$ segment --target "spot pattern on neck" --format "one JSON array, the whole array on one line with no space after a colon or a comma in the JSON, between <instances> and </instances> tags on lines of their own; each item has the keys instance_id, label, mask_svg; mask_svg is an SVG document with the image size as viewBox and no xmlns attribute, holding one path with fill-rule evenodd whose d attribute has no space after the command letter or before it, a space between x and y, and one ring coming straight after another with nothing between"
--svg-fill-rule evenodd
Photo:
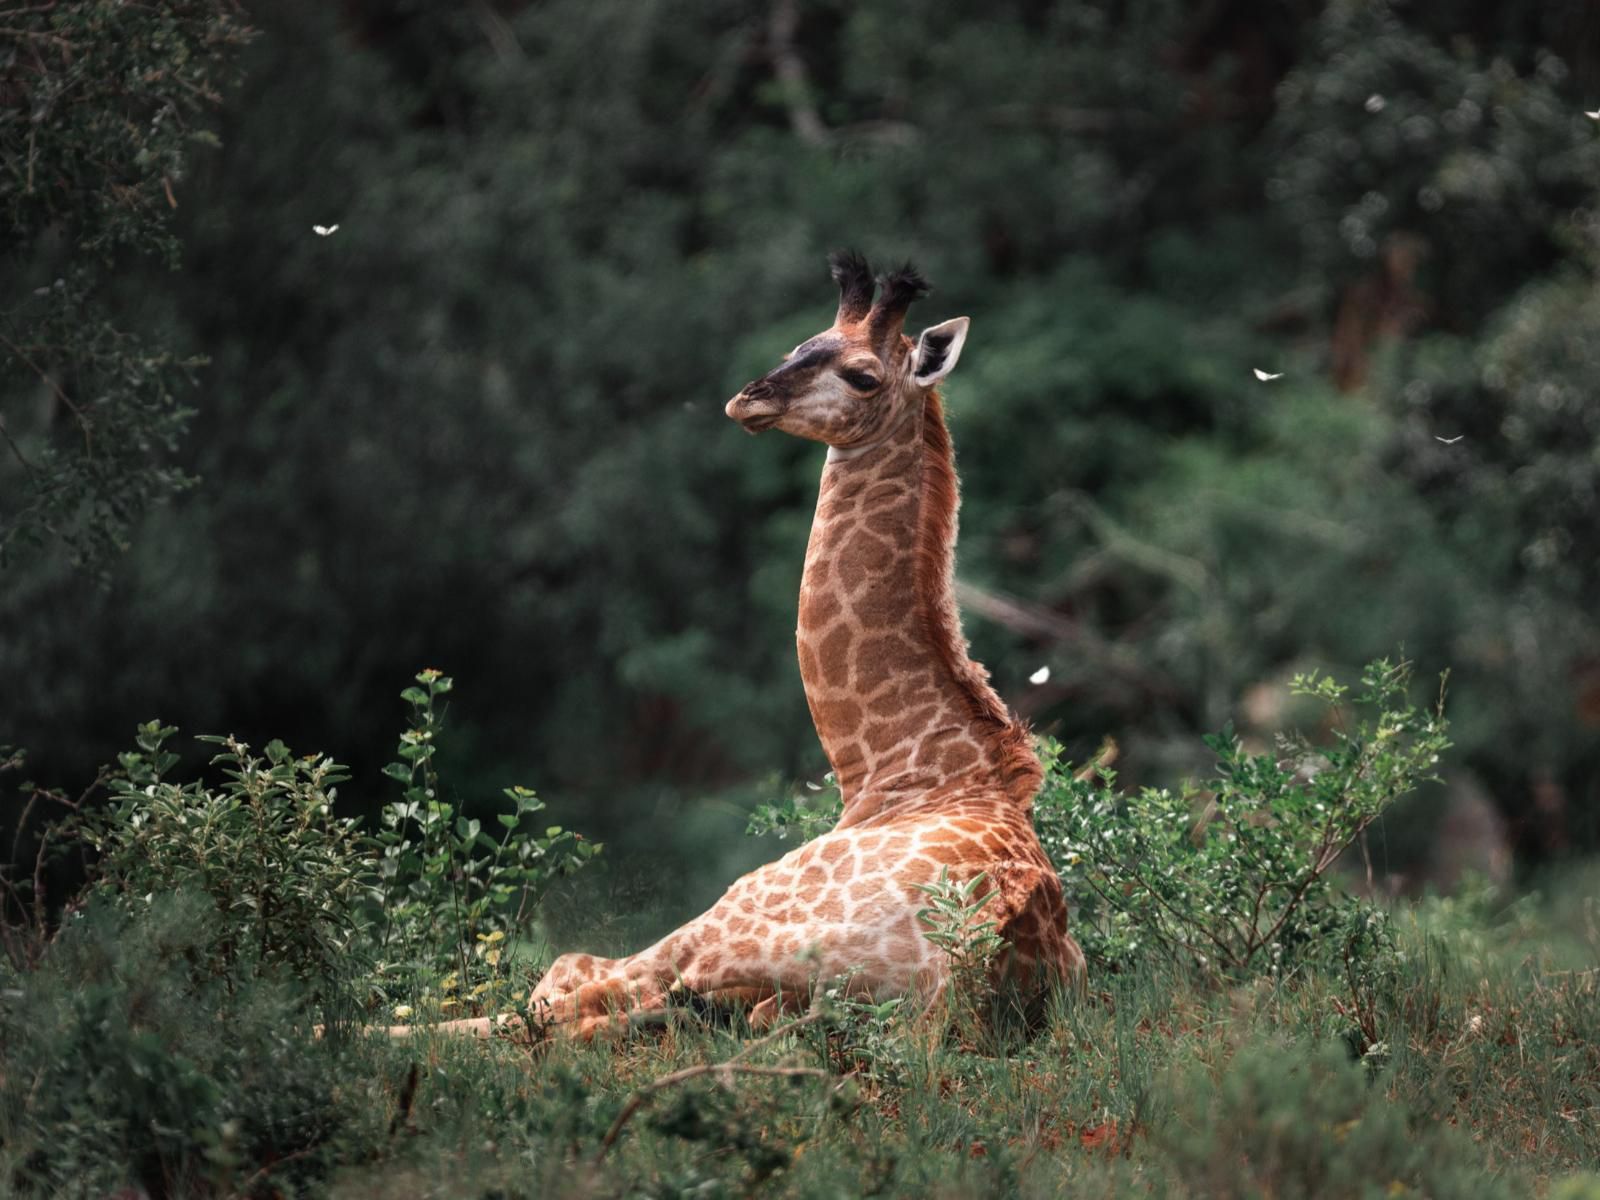
<instances>
[{"instance_id":1,"label":"spot pattern on neck","mask_svg":"<svg viewBox=\"0 0 1600 1200\"><path fill-rule=\"evenodd\" d=\"M918 413L872 451L852 460L830 462L824 474L802 585L797 640L801 671L814 721L846 798L845 827L912 801L924 807L943 798L984 790L999 792L1026 810L1041 776L1024 726L1013 718L988 683L985 670L969 659L953 595L951 576L958 500L950 446L937 393L927 394Z\"/></svg>"}]
</instances>

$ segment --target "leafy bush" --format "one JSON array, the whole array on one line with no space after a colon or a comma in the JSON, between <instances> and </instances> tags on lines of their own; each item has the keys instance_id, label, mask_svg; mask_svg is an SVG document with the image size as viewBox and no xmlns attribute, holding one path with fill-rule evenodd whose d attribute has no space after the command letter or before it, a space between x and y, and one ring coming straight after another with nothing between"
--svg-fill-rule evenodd
<instances>
[{"instance_id":1,"label":"leafy bush","mask_svg":"<svg viewBox=\"0 0 1600 1200\"><path fill-rule=\"evenodd\" d=\"M1375 720L1346 730L1341 705L1348 689L1315 674L1296 677L1294 691L1324 701L1333 716L1332 744L1318 748L1301 736L1281 738L1278 755L1249 755L1231 729L1205 740L1217 756L1216 775L1202 784L1124 795L1093 778L1075 778L1060 762L1057 748L1046 748L1051 766L1034 811L1042 841L1079 906L1078 936L1099 960L1115 966L1147 946L1206 972L1281 971L1308 955L1329 955L1337 962L1345 948L1363 944L1365 916L1341 907L1327 874L1347 848L1394 802L1429 778L1448 742L1442 706L1421 711L1406 699L1411 664L1381 660L1367 666L1356 703L1376 712Z\"/></svg>"},{"instance_id":2,"label":"leafy bush","mask_svg":"<svg viewBox=\"0 0 1600 1200\"><path fill-rule=\"evenodd\" d=\"M283 972L311 986L310 996L336 1019L348 1004L384 1000L408 1017L420 1004L437 1014L482 1010L521 993L512 973L516 951L527 947L544 893L555 880L588 864L602 847L556 825L537 833L527 825L544 804L526 787L505 789L514 811L498 813L498 840L444 799L435 761L444 719L435 702L453 689L450 677L428 669L403 693L414 718L400 740L400 759L385 771L404 785L404 798L384 808L377 833L333 812L347 769L325 755L295 756L281 741L271 741L259 755L233 736L199 738L223 748L210 762L222 768L222 782L175 782L168 776L180 760L168 747L177 729L154 720L139 727L135 744L106 775L110 805L71 816L51 831L57 847L84 845L97 854L88 891L124 913L138 911L160 897L181 893L208 899L214 911L199 964L216 979ZM28 888L11 882L14 901Z\"/></svg>"},{"instance_id":3,"label":"leafy bush","mask_svg":"<svg viewBox=\"0 0 1600 1200\"><path fill-rule=\"evenodd\" d=\"M218 918L208 925L211 941L204 957L218 977L231 974L246 960L265 970L283 966L298 978L315 982L339 977L359 947L362 876L368 871L366 843L355 820L332 815L338 784L348 778L343 767L326 756L295 757L280 741L269 742L261 756L233 736L199 738L224 747L210 762L223 768L224 780L215 786L197 780L179 784L165 777L179 759L167 746L177 729L152 720L137 729L135 749L119 755L119 767L108 780L113 803L83 819L80 835L99 855L96 890L110 894L123 909L149 903L157 896L183 892L209 897Z\"/></svg>"},{"instance_id":4,"label":"leafy bush","mask_svg":"<svg viewBox=\"0 0 1600 1200\"><path fill-rule=\"evenodd\" d=\"M601 845L554 824L536 834L526 823L545 807L532 790L517 785L504 789L513 811L495 814L501 830L498 840L443 798L435 760L443 718L435 703L453 690L452 679L432 669L417 674L417 684L401 693L412 709L412 726L400 737L399 759L384 771L404 786L404 798L385 807L375 842L379 852L375 879L369 880L379 977L386 991L423 999L433 1011L452 1015L464 1005L487 1007L508 998L509 971L515 952L528 937L543 895L558 877L577 871L601 851Z\"/></svg>"},{"instance_id":5,"label":"leafy bush","mask_svg":"<svg viewBox=\"0 0 1600 1200\"><path fill-rule=\"evenodd\" d=\"M152 7L88 0L8 8L5 51L0 56L7 102L0 109L0 229L7 235L0 263L8 278L7 301L0 308L0 405L6 413L5 470L0 468L0 566L9 565L24 551L58 541L74 561L105 568L108 556L127 548L140 513L195 481L169 460L194 414L177 400L203 359L174 354L171 335L148 337L137 332L136 313L118 309L115 288L133 250L175 268L181 253L173 221L196 148L219 144L209 125L223 92L238 75L240 50L254 36L233 0L183 0ZM49 403L29 402L43 388Z\"/></svg>"},{"instance_id":6,"label":"leafy bush","mask_svg":"<svg viewBox=\"0 0 1600 1200\"><path fill-rule=\"evenodd\" d=\"M251 1178L289 1192L326 1172L334 1138L361 1119L355 1092L339 1083L334 1047L310 1040L296 992L251 976L244 969L218 975L214 958L219 932L229 921L202 892L185 891L126 908L99 899L69 920L37 969L10 980L0 995L0 1173L6 1193L101 1196L138 1188L148 1195L234 1194Z\"/></svg>"},{"instance_id":7,"label":"leafy bush","mask_svg":"<svg viewBox=\"0 0 1600 1200\"><path fill-rule=\"evenodd\" d=\"M950 879L947 867L941 867L939 877L931 883L916 886L927 898L927 905L916 913L928 941L947 953L949 974L944 1001L962 1034L979 1034L996 1014L994 964L1006 944L999 932L997 922L983 919L987 903L999 890L991 888L978 895L989 877L982 871L963 883Z\"/></svg>"},{"instance_id":8,"label":"leafy bush","mask_svg":"<svg viewBox=\"0 0 1600 1200\"><path fill-rule=\"evenodd\" d=\"M803 844L833 829L843 812L842 795L833 772L825 776L823 785L807 783L809 798L791 794L775 802L758 805L751 813L746 832L749 836L771 835L785 841L792 835Z\"/></svg>"},{"instance_id":9,"label":"leafy bush","mask_svg":"<svg viewBox=\"0 0 1600 1200\"><path fill-rule=\"evenodd\" d=\"M1344 987L1336 972L1313 964L1292 978L1223 989L1157 955L1142 955L1080 1002L1054 1008L1044 1037L995 1055L935 1037L905 1003L872 1003L838 985L809 1014L754 1040L740 1027L682 1019L661 1033L596 1044L552 1042L532 1072L521 1048L461 1040L309 1039L301 988L241 975L230 984L209 972L210 899L166 896L121 911L101 901L71 919L36 969L0 977L0 1193L100 1197L141 1187L148 1195L211 1195L741 1195L762 1187L781 1195L1362 1197L1538 1195L1587 1196L1600 1137L1589 1115L1600 1101L1595 972L1558 970L1542 958L1570 914L1559 902L1528 913L1537 946L1491 944L1487 958L1462 970L1428 962L1419 931L1396 919L1406 952L1396 1004L1380 1014L1394 1058L1380 1076L1349 1060L1328 1018Z\"/></svg>"}]
</instances>

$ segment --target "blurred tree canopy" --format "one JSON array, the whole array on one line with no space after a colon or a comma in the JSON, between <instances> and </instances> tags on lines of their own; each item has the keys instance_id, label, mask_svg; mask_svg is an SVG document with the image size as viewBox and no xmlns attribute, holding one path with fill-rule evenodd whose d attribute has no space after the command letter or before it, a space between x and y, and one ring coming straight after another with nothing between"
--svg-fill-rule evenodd
<instances>
[{"instance_id":1,"label":"blurred tree canopy","mask_svg":"<svg viewBox=\"0 0 1600 1200\"><path fill-rule=\"evenodd\" d=\"M194 143L216 144L206 122L249 34L231 0L183 0L153 8L92 0L0 7L0 148L0 224L10 236L5 256L10 290L0 301L0 379L5 403L0 418L8 460L0 478L0 568L22 549L52 543L81 565L96 566L127 545L127 533L147 507L183 489L188 477L168 460L191 415L175 398L199 360L178 357L158 338L142 338L129 329L110 293L126 259L145 254L176 267L181 247L169 221Z\"/></svg>"},{"instance_id":2,"label":"blurred tree canopy","mask_svg":"<svg viewBox=\"0 0 1600 1200\"><path fill-rule=\"evenodd\" d=\"M597 830L680 820L683 797L822 769L793 662L794 603L821 452L788 438L747 439L720 412L726 396L832 317L824 253L843 244L921 264L937 286L911 324L970 313L974 336L948 391L966 498L959 564L974 647L1013 703L1080 753L1114 732L1133 780L1192 769L1193 732L1234 719L1257 734L1294 719L1283 684L1295 670L1349 667L1402 645L1427 673L1449 665L1460 763L1487 782L1525 855L1546 856L1600 841L1600 415L1588 393L1600 367L1596 272L1600 185L1600 18L1591 4L1414 6L1357 0L1285 4L1000 0L979 10L947 0L400 2L284 0L254 7L240 85L214 117L221 149L187 155L189 102L81 88L82 122L53 129L46 152L77 191L26 198L15 182L36 101L28 38L5 51L6 218L19 237L3 264L6 322L61 335L91 310L167 356L115 385L164 414L146 435L110 423L116 477L137 493L127 523L183 475L199 485L140 519L106 587L95 587L58 552L7 563L0 595L0 671L11 684L0 739L31 747L38 775L86 776L142 718L338 750L360 769L383 761L397 682L430 665L454 674L467 769L495 782L533 777L561 812ZM173 8L187 65L162 78L182 96L201 96L232 53L232 10L216 0ZM167 202L183 271L117 242L119 188ZM72 33L108 58L95 80L139 80L137 30L140 8L87 4L103 24ZM174 112L127 166L75 150L98 111L125 105L128 129ZM8 429L34 436L41 374L8 357L0 400ZM171 371L202 354L190 433L175 453ZM0 466L6 530L29 524L26 467Z\"/></svg>"}]
</instances>

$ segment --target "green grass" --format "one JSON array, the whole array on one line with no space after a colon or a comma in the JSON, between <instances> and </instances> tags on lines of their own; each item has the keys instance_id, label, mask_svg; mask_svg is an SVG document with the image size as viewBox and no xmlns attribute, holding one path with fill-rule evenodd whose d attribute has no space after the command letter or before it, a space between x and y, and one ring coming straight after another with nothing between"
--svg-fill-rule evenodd
<instances>
[{"instance_id":1,"label":"green grass","mask_svg":"<svg viewBox=\"0 0 1600 1200\"><path fill-rule=\"evenodd\" d=\"M985 1054L896 1017L846 1013L753 1048L740 1062L824 1071L821 1076L703 1076L653 1094L605 1151L604 1137L635 1091L678 1069L733 1058L754 1039L736 1020L683 1019L594 1046L559 1041L537 1050L426 1035L401 1043L359 1033L314 1042L290 992L269 983L196 978L187 948L205 941L200 907L154 903L147 918L95 913L71 924L38 969L6 979L0 1029L0 1188L26 1194L99 1195L135 1183L154 1194L392 1196L766 1195L1371 1197L1583 1197L1600 1160L1600 869L1550 880L1546 896L1506 904L1485 896L1404 906L1394 912L1403 956L1397 971L1363 1002L1335 972L1217 987L1148 961L1122 974L1096 976L1086 997L1063 1002L1036 1039Z\"/></svg>"}]
</instances>

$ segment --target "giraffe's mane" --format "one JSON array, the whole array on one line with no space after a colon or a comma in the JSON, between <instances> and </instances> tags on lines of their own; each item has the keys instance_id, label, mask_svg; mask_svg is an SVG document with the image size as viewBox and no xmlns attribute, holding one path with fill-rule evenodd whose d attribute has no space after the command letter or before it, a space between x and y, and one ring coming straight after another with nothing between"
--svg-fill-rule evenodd
<instances>
[{"instance_id":1,"label":"giraffe's mane","mask_svg":"<svg viewBox=\"0 0 1600 1200\"><path fill-rule=\"evenodd\" d=\"M1042 768L1031 746L1028 726L1010 712L988 681L987 669L970 658L954 595L953 576L959 490L951 443L937 389L929 391L923 404L923 457L918 525L914 559L914 584L921 621L929 644L969 701L973 720L994 726L986 738L999 753L1003 787L1013 801L1028 809L1042 779Z\"/></svg>"}]
</instances>

